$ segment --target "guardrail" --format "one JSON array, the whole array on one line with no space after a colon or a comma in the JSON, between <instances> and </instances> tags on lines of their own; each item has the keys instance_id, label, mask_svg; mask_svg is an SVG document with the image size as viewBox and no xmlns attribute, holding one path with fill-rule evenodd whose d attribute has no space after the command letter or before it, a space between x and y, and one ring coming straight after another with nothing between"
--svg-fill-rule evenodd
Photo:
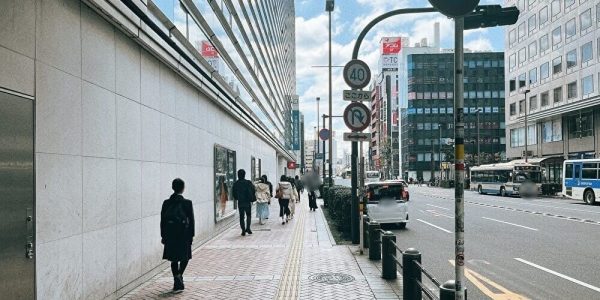
<instances>
[{"instance_id":1,"label":"guardrail","mask_svg":"<svg viewBox=\"0 0 600 300\"><path fill-rule=\"evenodd\" d=\"M391 231L385 231L380 228L380 224L375 221L369 221L363 216L365 230L362 232L365 235L363 247L369 250L369 260L382 260L381 277L385 279L392 280L397 279L397 267L402 268L403 290L404 299L413 300L421 300L424 296L431 300L455 300L455 284L454 280L449 280L442 284L428 271L423 266L421 262L421 253L412 247L405 250L400 249L396 242L396 237ZM422 274L431 281L440 291L437 297L423 282ZM398 251L401 255L401 261L397 256Z\"/></svg>"}]
</instances>

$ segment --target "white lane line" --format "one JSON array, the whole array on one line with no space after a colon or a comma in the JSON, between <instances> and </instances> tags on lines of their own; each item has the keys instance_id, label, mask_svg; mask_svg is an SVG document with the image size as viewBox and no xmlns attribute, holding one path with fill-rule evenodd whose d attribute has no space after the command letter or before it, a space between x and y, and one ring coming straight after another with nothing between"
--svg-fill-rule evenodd
<instances>
[{"instance_id":1,"label":"white lane line","mask_svg":"<svg viewBox=\"0 0 600 300\"><path fill-rule=\"evenodd\" d=\"M508 222L495 219L484 217L481 218L485 219L501 223L518 227L535 231L538 231L538 229L525 226L513 223Z\"/></svg>"},{"instance_id":2,"label":"white lane line","mask_svg":"<svg viewBox=\"0 0 600 300\"><path fill-rule=\"evenodd\" d=\"M573 278L555 271L549 269L528 261L521 258L513 258L518 261L536 268L546 272L562 278L572 282L593 290L597 292L600 292L600 288L592 285Z\"/></svg>"},{"instance_id":3,"label":"white lane line","mask_svg":"<svg viewBox=\"0 0 600 300\"><path fill-rule=\"evenodd\" d=\"M440 216L452 219L454 219L454 216L450 216L436 211L434 210L427 210L427 212L429 212L435 216Z\"/></svg>"},{"instance_id":4,"label":"white lane line","mask_svg":"<svg viewBox=\"0 0 600 300\"><path fill-rule=\"evenodd\" d=\"M452 232L436 225L430 223L420 219L417 219L417 221L419 221L433 227L450 234L452 234Z\"/></svg>"},{"instance_id":5,"label":"white lane line","mask_svg":"<svg viewBox=\"0 0 600 300\"><path fill-rule=\"evenodd\" d=\"M451 210L448 208L443 207L430 204L426 204L426 205L437 208L445 210Z\"/></svg>"},{"instance_id":6,"label":"white lane line","mask_svg":"<svg viewBox=\"0 0 600 300\"><path fill-rule=\"evenodd\" d=\"M530 203L525 201L518 202L505 200L503 199L499 199L498 201L512 204L516 204L520 205L520 204L532 206L549 208L565 210L581 212L585 213L600 214L600 212L596 211L592 211L583 209L579 209L562 206L545 205L539 204ZM543 200L532 200L535 201L545 201ZM551 203L554 204L556 203Z\"/></svg>"}]
</instances>

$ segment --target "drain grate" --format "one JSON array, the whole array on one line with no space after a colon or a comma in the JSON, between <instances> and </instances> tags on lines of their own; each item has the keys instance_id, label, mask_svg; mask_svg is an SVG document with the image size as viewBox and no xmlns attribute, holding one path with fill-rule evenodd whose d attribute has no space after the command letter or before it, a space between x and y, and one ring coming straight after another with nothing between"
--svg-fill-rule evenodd
<instances>
[{"instance_id":1,"label":"drain grate","mask_svg":"<svg viewBox=\"0 0 600 300\"><path fill-rule=\"evenodd\" d=\"M341 284L351 282L355 280L356 279L352 276L347 274L339 273L317 273L309 276L309 280L320 283L329 284Z\"/></svg>"}]
</instances>

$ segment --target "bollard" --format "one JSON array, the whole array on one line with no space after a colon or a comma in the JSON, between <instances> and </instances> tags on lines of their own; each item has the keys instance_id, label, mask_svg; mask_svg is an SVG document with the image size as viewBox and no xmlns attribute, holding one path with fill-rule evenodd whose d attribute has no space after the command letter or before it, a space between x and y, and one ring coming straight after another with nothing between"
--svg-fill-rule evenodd
<instances>
[{"instance_id":1,"label":"bollard","mask_svg":"<svg viewBox=\"0 0 600 300\"><path fill-rule=\"evenodd\" d=\"M380 225L377 221L373 221L368 223L369 253L369 260L381 260L381 251L380 242L381 244L380 235Z\"/></svg>"},{"instance_id":2,"label":"bollard","mask_svg":"<svg viewBox=\"0 0 600 300\"><path fill-rule=\"evenodd\" d=\"M439 293L440 300L454 300L456 291L455 290L455 281L453 280L448 280L439 287L440 289L440 295Z\"/></svg>"},{"instance_id":3,"label":"bollard","mask_svg":"<svg viewBox=\"0 0 600 300\"><path fill-rule=\"evenodd\" d=\"M368 233L368 229L369 219L367 215L363 215L363 248L368 250L369 246Z\"/></svg>"},{"instance_id":4,"label":"bollard","mask_svg":"<svg viewBox=\"0 0 600 300\"><path fill-rule=\"evenodd\" d=\"M409 248L403 252L402 258L403 272L403 291L404 299L413 300L422 300L422 292L420 287L417 282L418 281L420 282L422 278L422 274L420 268L413 261L421 262L421 253L417 250L413 248Z\"/></svg>"},{"instance_id":5,"label":"bollard","mask_svg":"<svg viewBox=\"0 0 600 300\"><path fill-rule=\"evenodd\" d=\"M387 279L397 279L397 265L395 260L396 250L395 244L396 240L396 236L390 231L385 231L381 237L382 241L382 247L381 245L382 253L382 278Z\"/></svg>"}]
</instances>

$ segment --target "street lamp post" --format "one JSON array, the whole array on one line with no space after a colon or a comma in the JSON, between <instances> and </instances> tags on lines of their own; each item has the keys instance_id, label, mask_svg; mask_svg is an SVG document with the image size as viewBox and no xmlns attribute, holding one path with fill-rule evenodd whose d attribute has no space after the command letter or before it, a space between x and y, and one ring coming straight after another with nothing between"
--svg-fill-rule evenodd
<instances>
[{"instance_id":1,"label":"street lamp post","mask_svg":"<svg viewBox=\"0 0 600 300\"><path fill-rule=\"evenodd\" d=\"M325 158L327 153L326 148L326 140L324 139L323 138L322 145L323 154L322 169L323 167L322 172L323 182L325 185L326 173L326 160ZM325 129L325 120L326 116L324 113L322 117L323 119L323 124L322 122L323 128L321 129ZM331 130L329 134L329 139L331 139ZM329 153L331 153L331 146L329 149Z\"/></svg>"},{"instance_id":2,"label":"street lamp post","mask_svg":"<svg viewBox=\"0 0 600 300\"><path fill-rule=\"evenodd\" d=\"M328 60L329 60L328 64L329 98L328 100L329 104L329 110L328 115L332 117L332 54L331 21L331 14L334 9L334 0L326 0L326 11L328 12L329 22L329 47ZM329 144L329 153L328 157L329 161L328 165L329 173L328 178L329 176L329 186L331 186L331 179L333 171L332 170L332 159L333 161L332 152L332 146L333 144L331 135L332 133L332 118L329 119L328 127L330 131Z\"/></svg>"},{"instance_id":3,"label":"street lamp post","mask_svg":"<svg viewBox=\"0 0 600 300\"><path fill-rule=\"evenodd\" d=\"M527 95L530 91L531 90L527 89L524 91L525 101L525 114L524 118L525 128L525 151L524 155L525 159L525 163L529 162L528 161L528 118L527 120L528 115L527 104L528 100Z\"/></svg>"}]
</instances>

